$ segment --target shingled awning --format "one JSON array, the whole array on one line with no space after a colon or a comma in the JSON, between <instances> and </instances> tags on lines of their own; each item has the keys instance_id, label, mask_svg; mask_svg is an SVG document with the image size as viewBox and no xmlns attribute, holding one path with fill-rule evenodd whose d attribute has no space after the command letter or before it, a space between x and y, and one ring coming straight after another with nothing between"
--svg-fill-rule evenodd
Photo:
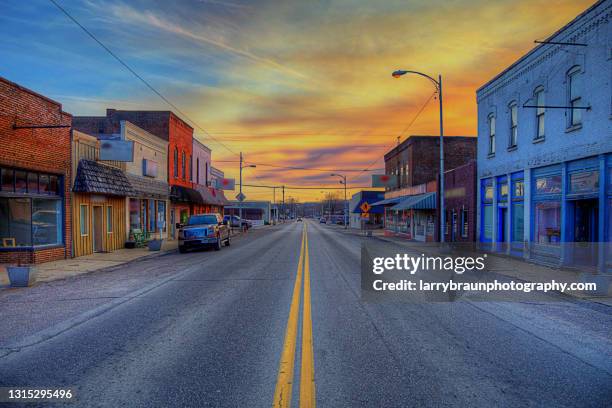
<instances>
[{"instance_id":1,"label":"shingled awning","mask_svg":"<svg viewBox=\"0 0 612 408\"><path fill-rule=\"evenodd\" d=\"M137 194L135 197L140 198L147 198L164 200L168 198L170 191L168 184L165 182L146 177L131 174L127 173L126 175Z\"/></svg>"},{"instance_id":2,"label":"shingled awning","mask_svg":"<svg viewBox=\"0 0 612 408\"><path fill-rule=\"evenodd\" d=\"M199 204L205 204L201 194L197 191L191 188L176 185L172 185L170 193L170 200L174 202L179 202Z\"/></svg>"},{"instance_id":3,"label":"shingled awning","mask_svg":"<svg viewBox=\"0 0 612 408\"><path fill-rule=\"evenodd\" d=\"M109 195L124 196L134 195L135 192L131 184L122 170L117 168L108 166L95 161L82 159L79 162L73 188L73 192L86 193L93 193Z\"/></svg>"}]
</instances>

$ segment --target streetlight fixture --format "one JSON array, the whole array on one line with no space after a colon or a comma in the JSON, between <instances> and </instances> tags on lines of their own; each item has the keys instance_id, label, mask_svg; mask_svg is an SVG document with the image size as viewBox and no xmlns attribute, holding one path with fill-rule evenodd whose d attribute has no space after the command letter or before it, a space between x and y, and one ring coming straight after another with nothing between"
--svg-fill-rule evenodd
<instances>
[{"instance_id":1,"label":"streetlight fixture","mask_svg":"<svg viewBox=\"0 0 612 408\"><path fill-rule=\"evenodd\" d=\"M346 230L348 228L347 223L348 222L347 218L347 206L348 208L347 201L347 178L345 175L333 173L329 175L332 176L336 176L341 178L340 183L344 185L344 199L343 210L344 226Z\"/></svg>"},{"instance_id":2,"label":"streetlight fixture","mask_svg":"<svg viewBox=\"0 0 612 408\"><path fill-rule=\"evenodd\" d=\"M249 165L244 165L243 167L243 155L241 151L240 153L240 169L239 176L240 180L239 193L240 200L238 200L239 202L239 211L240 225L240 229L242 229L242 195L243 197L242 190L242 184L243 186L242 177L242 172L244 168L254 168L257 166L253 164Z\"/></svg>"},{"instance_id":3,"label":"streetlight fixture","mask_svg":"<svg viewBox=\"0 0 612 408\"><path fill-rule=\"evenodd\" d=\"M439 176L440 192L440 242L444 243L445 240L444 235L445 223L444 186L444 154L443 139L444 135L443 128L443 107L442 78L439 74L437 80L426 74L417 71L407 70L397 70L392 73L393 78L399 78L406 74L413 74L421 76L427 79L434 84L439 100L439 116L440 160L440 172Z\"/></svg>"}]
</instances>

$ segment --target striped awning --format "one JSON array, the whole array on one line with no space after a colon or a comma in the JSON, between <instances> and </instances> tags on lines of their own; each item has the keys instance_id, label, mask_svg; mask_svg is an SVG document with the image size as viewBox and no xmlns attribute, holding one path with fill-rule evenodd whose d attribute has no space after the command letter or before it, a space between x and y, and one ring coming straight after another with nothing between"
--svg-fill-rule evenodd
<instances>
[{"instance_id":1,"label":"striped awning","mask_svg":"<svg viewBox=\"0 0 612 408\"><path fill-rule=\"evenodd\" d=\"M437 208L436 195L437 194L434 192L422 194L406 197L400 202L396 205L390 208L390 209L395 211L411 209L433 210Z\"/></svg>"}]
</instances>

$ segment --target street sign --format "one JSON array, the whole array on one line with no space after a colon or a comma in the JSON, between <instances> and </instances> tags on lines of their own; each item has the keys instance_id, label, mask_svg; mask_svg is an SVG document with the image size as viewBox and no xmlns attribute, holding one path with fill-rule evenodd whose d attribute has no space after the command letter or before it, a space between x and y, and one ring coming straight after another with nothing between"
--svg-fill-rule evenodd
<instances>
[{"instance_id":1,"label":"street sign","mask_svg":"<svg viewBox=\"0 0 612 408\"><path fill-rule=\"evenodd\" d=\"M362 212L361 214L361 218L365 219L369 219L369 215L371 215L367 212Z\"/></svg>"},{"instance_id":2,"label":"street sign","mask_svg":"<svg viewBox=\"0 0 612 408\"><path fill-rule=\"evenodd\" d=\"M368 213L371 208L371 206L368 202L364 202L360 207L363 213Z\"/></svg>"},{"instance_id":3,"label":"street sign","mask_svg":"<svg viewBox=\"0 0 612 408\"><path fill-rule=\"evenodd\" d=\"M236 195L236 199L241 202L245 200L246 198L246 196L242 193L240 193Z\"/></svg>"},{"instance_id":4,"label":"street sign","mask_svg":"<svg viewBox=\"0 0 612 408\"><path fill-rule=\"evenodd\" d=\"M381 174L383 175L372 175L372 187L397 187L397 176L395 175Z\"/></svg>"}]
</instances>

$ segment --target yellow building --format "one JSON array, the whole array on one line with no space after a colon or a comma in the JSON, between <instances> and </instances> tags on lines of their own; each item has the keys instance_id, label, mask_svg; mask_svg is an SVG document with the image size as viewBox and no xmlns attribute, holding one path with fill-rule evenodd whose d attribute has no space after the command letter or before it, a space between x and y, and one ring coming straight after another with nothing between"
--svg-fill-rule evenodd
<instances>
[{"instance_id":1,"label":"yellow building","mask_svg":"<svg viewBox=\"0 0 612 408\"><path fill-rule=\"evenodd\" d=\"M125 247L126 237L126 197L133 194L133 189L124 172L125 163L107 161L103 162L99 161L100 142L95 137L73 130L72 152L73 180L72 210L73 258L98 252L108 252Z\"/></svg>"}]
</instances>

